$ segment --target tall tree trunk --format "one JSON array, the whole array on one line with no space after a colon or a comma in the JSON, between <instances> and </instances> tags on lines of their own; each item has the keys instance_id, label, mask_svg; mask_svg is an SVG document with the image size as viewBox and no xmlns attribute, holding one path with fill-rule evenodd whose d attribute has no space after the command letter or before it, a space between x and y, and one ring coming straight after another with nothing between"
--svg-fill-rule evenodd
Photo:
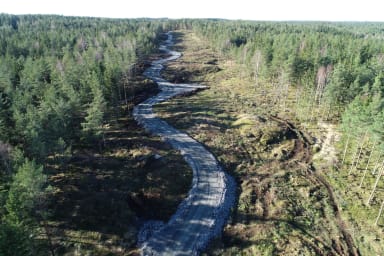
<instances>
[{"instance_id":1,"label":"tall tree trunk","mask_svg":"<svg viewBox=\"0 0 384 256\"><path fill-rule=\"evenodd\" d=\"M361 188L367 172L368 170L369 165L371 160L372 154L373 156L374 149L376 145L376 141L374 141L374 143L371 149L371 150L368 160L367 164L364 170L364 173L359 186Z\"/></svg>"},{"instance_id":2,"label":"tall tree trunk","mask_svg":"<svg viewBox=\"0 0 384 256\"><path fill-rule=\"evenodd\" d=\"M371 200L372 200L373 196L379 181L383 173L384 169L384 159L381 165L379 173L377 177L373 188L369 197L367 201L367 205L369 205Z\"/></svg>"},{"instance_id":3,"label":"tall tree trunk","mask_svg":"<svg viewBox=\"0 0 384 256\"><path fill-rule=\"evenodd\" d=\"M319 67L316 78L317 82L315 83L317 84L315 96L315 101L320 104L320 102L322 98L325 86L326 85L327 69L325 66L320 66L322 67Z\"/></svg>"},{"instance_id":4,"label":"tall tree trunk","mask_svg":"<svg viewBox=\"0 0 384 256\"><path fill-rule=\"evenodd\" d=\"M376 171L379 167L380 165L380 161L382 156L381 154L375 163L373 170L371 171L372 175L375 175Z\"/></svg>"},{"instance_id":5,"label":"tall tree trunk","mask_svg":"<svg viewBox=\"0 0 384 256\"><path fill-rule=\"evenodd\" d=\"M255 86L258 87L259 83L259 77L260 69L262 61L262 54L260 50L256 50L254 56L253 55L254 69L254 74Z\"/></svg>"},{"instance_id":6,"label":"tall tree trunk","mask_svg":"<svg viewBox=\"0 0 384 256\"><path fill-rule=\"evenodd\" d=\"M384 206L384 200L383 200L380 208L379 213L376 219L375 224L376 225L377 225L383 210Z\"/></svg>"},{"instance_id":7,"label":"tall tree trunk","mask_svg":"<svg viewBox=\"0 0 384 256\"><path fill-rule=\"evenodd\" d=\"M360 150L358 156L356 160L356 162L353 169L356 169L356 171L359 164L360 158L364 145L365 141L367 137L367 133L369 132L365 132L364 136L361 143ZM369 136L368 139L369 141Z\"/></svg>"},{"instance_id":8,"label":"tall tree trunk","mask_svg":"<svg viewBox=\"0 0 384 256\"><path fill-rule=\"evenodd\" d=\"M347 139L346 145L345 146L343 155L342 164L343 165L345 160L346 154L350 139L351 136L349 132Z\"/></svg>"},{"instance_id":9,"label":"tall tree trunk","mask_svg":"<svg viewBox=\"0 0 384 256\"><path fill-rule=\"evenodd\" d=\"M127 95L127 88L126 88L128 85L128 81L126 81L126 77L122 78L124 79L123 84L124 95L124 99L127 110L129 110Z\"/></svg>"},{"instance_id":10,"label":"tall tree trunk","mask_svg":"<svg viewBox=\"0 0 384 256\"><path fill-rule=\"evenodd\" d=\"M352 172L353 166L354 168L355 159L359 151L359 146L360 146L358 143L354 154L352 160L351 164L348 174L349 176Z\"/></svg>"}]
</instances>

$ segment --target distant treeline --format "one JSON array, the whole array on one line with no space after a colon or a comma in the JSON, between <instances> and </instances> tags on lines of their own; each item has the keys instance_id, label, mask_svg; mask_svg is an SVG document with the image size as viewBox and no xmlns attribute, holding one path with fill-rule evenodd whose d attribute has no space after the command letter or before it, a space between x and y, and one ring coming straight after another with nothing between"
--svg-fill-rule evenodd
<instances>
[{"instance_id":1,"label":"distant treeline","mask_svg":"<svg viewBox=\"0 0 384 256\"><path fill-rule=\"evenodd\" d=\"M166 31L177 29L190 29L207 41L222 57L234 59L243 66L243 76L253 80L257 88L272 83L274 88L289 86L296 87L310 106L308 109L325 108L341 121L345 131L358 137L364 134L378 143L383 148L384 114L384 24L378 23L271 22L231 21L221 20L159 20L139 19L133 20L29 15L19 16L0 14L0 227L0 255L32 255L45 254L44 246L47 242L44 235L45 208L44 203L47 189L44 168L48 158L70 154L73 146L83 143L93 143L101 139L106 113L119 114L121 103L135 94L135 89L130 81L135 64L146 55L156 51L162 34Z\"/></svg>"},{"instance_id":2,"label":"distant treeline","mask_svg":"<svg viewBox=\"0 0 384 256\"><path fill-rule=\"evenodd\" d=\"M378 142L383 149L384 120L384 23L361 23L293 22L260 22L213 20L186 20L179 21L178 26L191 29L207 41L224 56L228 56L237 60L243 67L245 76L254 79L256 86L264 86L271 83L274 87L293 86L300 90L300 95L305 98L312 113L314 108L328 108L325 112L330 112L339 119L345 132L359 138L368 131L367 136Z\"/></svg>"}]
</instances>

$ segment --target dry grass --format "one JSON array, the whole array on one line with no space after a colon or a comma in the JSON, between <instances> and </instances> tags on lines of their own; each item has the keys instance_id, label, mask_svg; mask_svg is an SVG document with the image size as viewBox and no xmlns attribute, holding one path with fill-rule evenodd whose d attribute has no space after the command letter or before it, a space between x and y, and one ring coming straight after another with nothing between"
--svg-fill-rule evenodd
<instances>
[{"instance_id":1,"label":"dry grass","mask_svg":"<svg viewBox=\"0 0 384 256\"><path fill-rule=\"evenodd\" d=\"M239 196L237 207L223 233L222 237L213 242L206 253L210 255L344 255L351 253L333 204L332 197L320 178L321 174L315 175L311 167L312 141L309 136L301 132L284 119L292 117L294 111L287 109L281 113L281 104L271 104L273 97L270 93L270 85L256 88L251 80L244 78L241 73L241 66L230 60L226 60L211 50L207 44L190 32L180 31L175 36L179 40L176 48L183 51L183 57L167 66L164 75L173 82L184 81L197 82L210 86L209 89L187 98L179 98L159 105L156 110L163 118L176 127L184 130L207 146L218 158L222 164L237 180Z\"/></svg>"}]
</instances>

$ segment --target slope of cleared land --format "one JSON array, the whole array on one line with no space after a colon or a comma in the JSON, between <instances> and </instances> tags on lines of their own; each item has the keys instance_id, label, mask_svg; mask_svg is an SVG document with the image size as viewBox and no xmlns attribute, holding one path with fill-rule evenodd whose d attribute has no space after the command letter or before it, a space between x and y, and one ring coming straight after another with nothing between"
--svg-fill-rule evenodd
<instances>
[{"instance_id":1,"label":"slope of cleared land","mask_svg":"<svg viewBox=\"0 0 384 256\"><path fill-rule=\"evenodd\" d=\"M206 253L212 255L360 255L349 232L348 224L342 220L333 191L320 172L315 171L312 165L314 138L303 132L290 121L293 115L289 110L281 111L280 106L270 104L267 83L263 88L254 86L252 82L242 78L240 65L211 50L209 46L195 34L185 31L179 31L175 34L177 43L175 48L183 52L182 58L167 65L163 75L173 82L194 82L206 84L211 88L186 99L178 99L160 104L156 108L157 113L170 124L190 134L196 139L203 142L218 158L225 167L237 180L239 197L237 207L233 212L229 223L225 228L221 238L212 242Z\"/></svg>"},{"instance_id":2,"label":"slope of cleared land","mask_svg":"<svg viewBox=\"0 0 384 256\"><path fill-rule=\"evenodd\" d=\"M159 84L160 92L156 95L137 105L134 110L134 117L149 132L159 136L182 153L186 161L191 167L194 173L192 187L187 198L182 203L169 222L156 231L142 231L153 234L142 241L142 255L195 255L204 248L209 240L220 232L227 217L234 198L234 185L232 179L226 176L214 156L202 145L184 133L177 130L162 120L156 117L152 110L152 106L160 102L165 101L178 95L183 95L206 87L200 85L192 84L171 84L160 77L160 72L162 68L162 64L180 57L180 53L166 49L172 46L172 33L168 33L168 39L161 49L171 55L170 57L154 61L150 67L145 71L145 75Z\"/></svg>"}]
</instances>

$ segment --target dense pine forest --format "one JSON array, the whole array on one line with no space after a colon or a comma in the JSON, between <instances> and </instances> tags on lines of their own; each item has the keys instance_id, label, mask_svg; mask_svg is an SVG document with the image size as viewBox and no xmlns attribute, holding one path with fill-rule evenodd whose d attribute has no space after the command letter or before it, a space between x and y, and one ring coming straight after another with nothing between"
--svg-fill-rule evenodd
<instances>
[{"instance_id":1,"label":"dense pine forest","mask_svg":"<svg viewBox=\"0 0 384 256\"><path fill-rule=\"evenodd\" d=\"M0 15L0 74L1 119L0 124L1 186L1 202L0 255L28 255L47 254L43 251L38 251L46 244L49 209L47 203L54 187L49 184L49 172L56 165L63 165L76 149L83 146L103 148L103 127L107 113L117 118L128 111L120 106L132 104L132 98L139 90L143 90L130 81L135 74L139 59L155 50L163 28L161 23L142 20L114 20L90 18L71 18L55 16L22 16Z\"/></svg>"},{"instance_id":2,"label":"dense pine forest","mask_svg":"<svg viewBox=\"0 0 384 256\"><path fill-rule=\"evenodd\" d=\"M238 203L223 234L207 250L207 255L348 255L375 255L382 251L384 217L381 213L384 207L383 181L381 177L384 173L384 23L262 22L215 20L181 20L111 19L29 15L21 16L0 14L0 255L63 255L70 253L101 255L116 255L137 254L135 239L142 219L168 219L189 189L191 174L179 154L157 139L150 136L135 124L131 112L134 104L156 92L156 85L141 75L148 63L160 54L158 47L166 31L175 30L176 48L185 53L181 61L169 65L163 74L172 82L196 82L207 84L211 88L189 99L177 98L176 103L162 104L157 110L166 120L203 142L238 182ZM331 143L337 157L330 160L314 157L325 146L326 131L332 132ZM333 131L321 128L331 124ZM291 249L302 246L302 252ZM180 182L170 182L170 177Z\"/></svg>"}]
</instances>

